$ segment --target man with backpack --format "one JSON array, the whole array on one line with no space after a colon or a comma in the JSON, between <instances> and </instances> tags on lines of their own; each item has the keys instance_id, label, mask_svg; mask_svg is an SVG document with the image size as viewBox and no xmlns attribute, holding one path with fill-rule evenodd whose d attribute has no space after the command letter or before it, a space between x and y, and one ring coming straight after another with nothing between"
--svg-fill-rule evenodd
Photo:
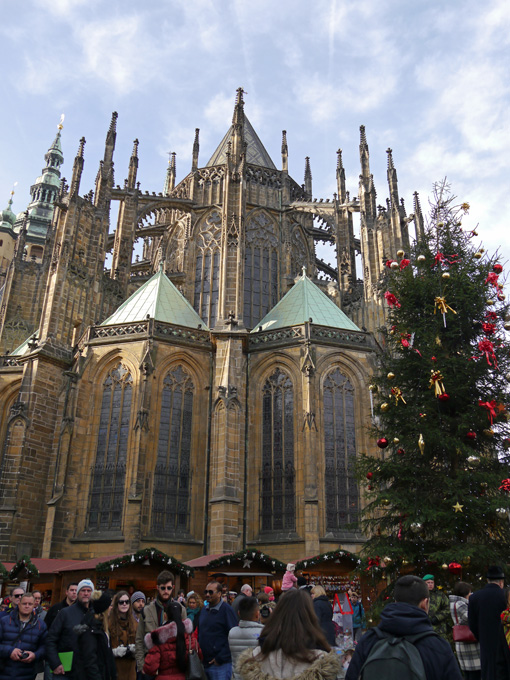
<instances>
[{"instance_id":1,"label":"man with backpack","mask_svg":"<svg viewBox=\"0 0 510 680\"><path fill-rule=\"evenodd\" d=\"M378 627L370 629L361 639L357 646L344 680L436 680L462 680L460 669L449 644L434 632L428 615L429 599L429 589L421 578L411 575L401 577L396 583L394 590L394 602L387 605L381 614L381 621Z\"/></svg>"}]
</instances>

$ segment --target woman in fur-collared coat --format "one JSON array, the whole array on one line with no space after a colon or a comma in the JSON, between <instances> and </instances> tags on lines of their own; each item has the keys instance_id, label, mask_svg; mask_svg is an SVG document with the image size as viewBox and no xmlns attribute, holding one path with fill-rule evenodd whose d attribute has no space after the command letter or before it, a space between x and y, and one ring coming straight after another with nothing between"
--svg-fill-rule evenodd
<instances>
[{"instance_id":1,"label":"woman in fur-collared coat","mask_svg":"<svg viewBox=\"0 0 510 680\"><path fill-rule=\"evenodd\" d=\"M186 666L188 655L190 649L198 652L200 659L202 655L196 637L192 635L193 631L193 623L188 619L182 620L181 607L178 603L170 602L166 612L168 619L168 623L146 634L144 639L148 652L145 657L143 673L149 676L157 676L159 680L185 680Z\"/></svg>"},{"instance_id":2,"label":"woman in fur-collared coat","mask_svg":"<svg viewBox=\"0 0 510 680\"><path fill-rule=\"evenodd\" d=\"M242 653L237 664L236 670L243 680L285 680L291 678L297 680L335 680L341 668L340 658L332 651L319 625L309 594L301 590L291 589L282 595L273 613L260 633L260 645L254 649L249 649Z\"/></svg>"}]
</instances>

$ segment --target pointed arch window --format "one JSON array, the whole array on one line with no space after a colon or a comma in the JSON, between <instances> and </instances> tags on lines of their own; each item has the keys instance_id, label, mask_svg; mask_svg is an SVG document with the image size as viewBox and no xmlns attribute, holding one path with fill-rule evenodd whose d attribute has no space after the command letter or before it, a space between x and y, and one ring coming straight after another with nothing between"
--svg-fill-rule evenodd
<instances>
[{"instance_id":1,"label":"pointed arch window","mask_svg":"<svg viewBox=\"0 0 510 680\"><path fill-rule=\"evenodd\" d=\"M286 532L295 530L295 479L294 456L294 393L292 380L283 372L277 368L264 384L262 399L262 465L261 488L261 532Z\"/></svg>"},{"instance_id":2,"label":"pointed arch window","mask_svg":"<svg viewBox=\"0 0 510 680\"><path fill-rule=\"evenodd\" d=\"M191 482L191 448L194 394L195 390L191 377L181 365L167 374L163 382L162 400L156 465L154 476L151 522L152 532L157 535L173 536L186 535L189 529L190 494Z\"/></svg>"},{"instance_id":3,"label":"pointed arch window","mask_svg":"<svg viewBox=\"0 0 510 680\"><path fill-rule=\"evenodd\" d=\"M337 368L328 374L324 383L324 414L326 525L327 531L353 531L352 527L346 526L358 522L359 504L359 492L354 470L356 453L354 409L354 389L347 377Z\"/></svg>"},{"instance_id":4,"label":"pointed arch window","mask_svg":"<svg viewBox=\"0 0 510 680\"><path fill-rule=\"evenodd\" d=\"M264 213L260 213L248 220L246 234L244 284L244 323L249 328L253 328L269 311L278 301L278 242L273 224Z\"/></svg>"},{"instance_id":5,"label":"pointed arch window","mask_svg":"<svg viewBox=\"0 0 510 680\"><path fill-rule=\"evenodd\" d=\"M221 232L221 217L218 211L213 211L207 218L198 236L197 245L197 253L195 271L194 308L206 324L211 328L216 325L218 313L220 262Z\"/></svg>"},{"instance_id":6,"label":"pointed arch window","mask_svg":"<svg viewBox=\"0 0 510 680\"><path fill-rule=\"evenodd\" d=\"M132 397L132 379L128 369L120 362L108 374L103 384L103 391L99 421L99 429L97 441L96 459L92 472L88 517L88 529L104 531L121 529L121 525L125 488L126 465Z\"/></svg>"}]
</instances>

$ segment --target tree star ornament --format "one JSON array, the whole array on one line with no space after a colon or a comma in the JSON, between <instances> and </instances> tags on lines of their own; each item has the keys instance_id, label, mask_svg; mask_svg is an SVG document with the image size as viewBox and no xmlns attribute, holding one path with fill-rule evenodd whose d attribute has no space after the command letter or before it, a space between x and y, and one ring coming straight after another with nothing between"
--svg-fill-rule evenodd
<instances>
[{"instance_id":1,"label":"tree star ornament","mask_svg":"<svg viewBox=\"0 0 510 680\"><path fill-rule=\"evenodd\" d=\"M452 506L455 511L455 513L459 512L463 512L463 508L464 506L462 505L457 501L455 505Z\"/></svg>"}]
</instances>

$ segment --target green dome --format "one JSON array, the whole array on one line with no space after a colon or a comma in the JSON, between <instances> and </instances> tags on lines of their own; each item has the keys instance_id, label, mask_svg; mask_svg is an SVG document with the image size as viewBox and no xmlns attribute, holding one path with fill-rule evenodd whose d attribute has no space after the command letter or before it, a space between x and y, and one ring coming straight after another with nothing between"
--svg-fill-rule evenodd
<instances>
[{"instance_id":1,"label":"green dome","mask_svg":"<svg viewBox=\"0 0 510 680\"><path fill-rule=\"evenodd\" d=\"M0 226L1 227L9 229L12 229L14 224L16 220L16 215L11 209L11 207L13 200L11 195L7 206L0 214L1 215Z\"/></svg>"}]
</instances>

